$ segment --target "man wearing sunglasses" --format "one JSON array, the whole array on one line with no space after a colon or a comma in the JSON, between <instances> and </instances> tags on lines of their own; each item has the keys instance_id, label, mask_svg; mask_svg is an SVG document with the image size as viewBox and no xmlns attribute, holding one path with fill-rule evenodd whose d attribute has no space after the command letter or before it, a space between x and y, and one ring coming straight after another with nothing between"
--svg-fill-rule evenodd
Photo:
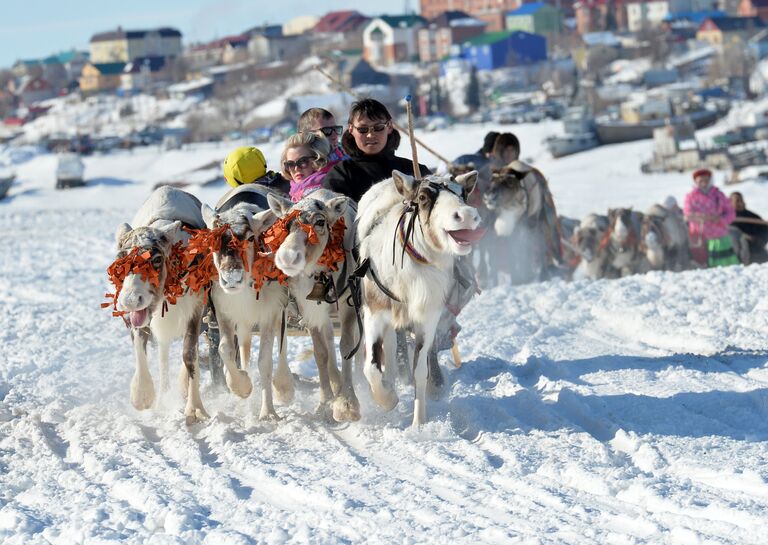
<instances>
[{"instance_id":1,"label":"man wearing sunglasses","mask_svg":"<svg viewBox=\"0 0 768 545\"><path fill-rule=\"evenodd\" d=\"M350 159L338 163L329 171L324 180L325 187L345 195L357 202L373 184L391 177L394 169L413 175L413 160L395 156L395 152L400 142L400 133L392 126L392 118L387 109L383 104L373 99L364 99L352 104L347 126L342 136L342 146ZM426 175L431 173L426 166L420 165L421 174Z\"/></svg>"},{"instance_id":2,"label":"man wearing sunglasses","mask_svg":"<svg viewBox=\"0 0 768 545\"><path fill-rule=\"evenodd\" d=\"M328 164L331 166L340 161L347 159L347 156L339 145L339 138L343 131L343 126L337 125L334 115L326 109L320 108L310 108L300 115L297 125L297 132L302 133L306 133L310 132L319 136L323 136L329 141L331 152L328 156Z\"/></svg>"}]
</instances>

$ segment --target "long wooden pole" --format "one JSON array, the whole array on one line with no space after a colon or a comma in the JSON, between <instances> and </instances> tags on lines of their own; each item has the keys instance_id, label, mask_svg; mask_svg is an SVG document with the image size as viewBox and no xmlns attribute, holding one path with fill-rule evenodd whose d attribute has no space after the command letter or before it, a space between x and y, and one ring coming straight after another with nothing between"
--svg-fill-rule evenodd
<instances>
[{"instance_id":1,"label":"long wooden pole","mask_svg":"<svg viewBox=\"0 0 768 545\"><path fill-rule=\"evenodd\" d=\"M328 73L318 65L316 64L315 69L324 76L343 90L357 99L361 98L360 96L342 82ZM452 162L417 138L413 137L414 141L424 149L435 157L444 162L450 168ZM398 130L402 132L407 132L404 128L397 124L393 118L392 122L393 126Z\"/></svg>"},{"instance_id":2,"label":"long wooden pole","mask_svg":"<svg viewBox=\"0 0 768 545\"><path fill-rule=\"evenodd\" d=\"M408 133L411 146L414 178L417 180L421 180L421 175L420 166L418 160L418 154L414 134L412 110L412 98L410 94L405 97L406 102L406 106L408 126Z\"/></svg>"}]
</instances>

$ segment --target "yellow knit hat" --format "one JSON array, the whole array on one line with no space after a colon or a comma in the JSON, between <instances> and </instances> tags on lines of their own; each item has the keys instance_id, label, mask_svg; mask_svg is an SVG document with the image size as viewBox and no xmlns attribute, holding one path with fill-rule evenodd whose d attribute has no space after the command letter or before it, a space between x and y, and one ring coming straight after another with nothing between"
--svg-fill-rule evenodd
<instances>
[{"instance_id":1,"label":"yellow knit hat","mask_svg":"<svg viewBox=\"0 0 768 545\"><path fill-rule=\"evenodd\" d=\"M233 187L253 182L266 174L266 161L262 153L258 148L252 147L240 147L229 153L224 162L224 176L227 183Z\"/></svg>"}]
</instances>

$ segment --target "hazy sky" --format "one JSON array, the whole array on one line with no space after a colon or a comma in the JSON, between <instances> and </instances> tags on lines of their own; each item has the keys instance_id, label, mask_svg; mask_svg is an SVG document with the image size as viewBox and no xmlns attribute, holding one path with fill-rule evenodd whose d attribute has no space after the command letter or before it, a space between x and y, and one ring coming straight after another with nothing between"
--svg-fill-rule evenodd
<instances>
[{"instance_id":1,"label":"hazy sky","mask_svg":"<svg viewBox=\"0 0 768 545\"><path fill-rule=\"evenodd\" d=\"M38 58L73 47L87 49L90 38L93 34L114 29L119 25L126 29L136 29L163 26L172 26L182 31L184 43L208 40L236 33L256 25L266 23L281 23L300 15L321 15L329 11L344 9L355 9L369 15L402 13L406 4L418 12L419 0L162 0L0 0L0 67L10 67L16 60Z\"/></svg>"}]
</instances>

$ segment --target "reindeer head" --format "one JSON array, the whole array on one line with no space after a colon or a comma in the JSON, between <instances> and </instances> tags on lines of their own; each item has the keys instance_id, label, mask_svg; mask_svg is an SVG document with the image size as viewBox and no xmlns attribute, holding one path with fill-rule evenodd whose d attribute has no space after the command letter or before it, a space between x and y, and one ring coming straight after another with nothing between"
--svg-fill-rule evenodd
<instances>
[{"instance_id":1,"label":"reindeer head","mask_svg":"<svg viewBox=\"0 0 768 545\"><path fill-rule=\"evenodd\" d=\"M275 264L287 277L294 277L302 274L313 275L319 268L318 262L330 239L332 226L343 216L347 208L347 196L338 196L324 202L310 196L295 203L274 195L268 195L268 201L273 213L280 218L279 223L286 231L284 239L275 253Z\"/></svg>"},{"instance_id":2,"label":"reindeer head","mask_svg":"<svg viewBox=\"0 0 768 545\"><path fill-rule=\"evenodd\" d=\"M127 276L122 279L122 285L116 304L117 310L128 313L131 326L135 328L141 328L149 325L152 314L158 306L162 304L164 296L163 289L167 275L167 262L182 222L177 221L163 227L139 227L134 229L127 223L122 224L116 232L117 250L117 260L130 260Z\"/></svg>"},{"instance_id":3,"label":"reindeer head","mask_svg":"<svg viewBox=\"0 0 768 545\"><path fill-rule=\"evenodd\" d=\"M458 255L467 255L471 250L471 244L482 236L482 231L478 229L480 218L478 211L465 203L466 196L475 188L478 172L474 171L455 177L431 175L419 180L395 170L392 174L395 187L408 203L412 203L416 207L426 243L433 251Z\"/></svg>"},{"instance_id":4,"label":"reindeer head","mask_svg":"<svg viewBox=\"0 0 768 545\"><path fill-rule=\"evenodd\" d=\"M495 213L497 219L494 224L495 231L501 236L509 236L512 232L520 219L528 213L531 197L523 180L527 172L521 172L507 167L492 170L489 189L483 196L483 200L487 208Z\"/></svg>"},{"instance_id":5,"label":"reindeer head","mask_svg":"<svg viewBox=\"0 0 768 545\"><path fill-rule=\"evenodd\" d=\"M213 252L213 263L217 270L219 285L227 293L236 293L252 283L251 277L247 273L254 261L255 243L260 234L275 219L271 210L263 210L256 205L242 204L218 214L207 205L203 203L201 210L203 218L208 229L216 229L226 225L230 227L221 234L219 251Z\"/></svg>"},{"instance_id":6,"label":"reindeer head","mask_svg":"<svg viewBox=\"0 0 768 545\"><path fill-rule=\"evenodd\" d=\"M620 208L616 209L610 209L608 215L612 233L611 238L622 248L636 245L637 241L636 239L637 235L635 231L633 220L633 213L631 208Z\"/></svg>"},{"instance_id":7,"label":"reindeer head","mask_svg":"<svg viewBox=\"0 0 768 545\"><path fill-rule=\"evenodd\" d=\"M642 225L640 241L640 247L652 268L656 269L661 268L664 264L664 243L663 218L649 214L644 216Z\"/></svg>"},{"instance_id":8,"label":"reindeer head","mask_svg":"<svg viewBox=\"0 0 768 545\"><path fill-rule=\"evenodd\" d=\"M590 215L577 227L574 233L574 242L583 260L590 264L597 256L598 248L607 228L607 223L605 217L599 217L595 215Z\"/></svg>"}]
</instances>

